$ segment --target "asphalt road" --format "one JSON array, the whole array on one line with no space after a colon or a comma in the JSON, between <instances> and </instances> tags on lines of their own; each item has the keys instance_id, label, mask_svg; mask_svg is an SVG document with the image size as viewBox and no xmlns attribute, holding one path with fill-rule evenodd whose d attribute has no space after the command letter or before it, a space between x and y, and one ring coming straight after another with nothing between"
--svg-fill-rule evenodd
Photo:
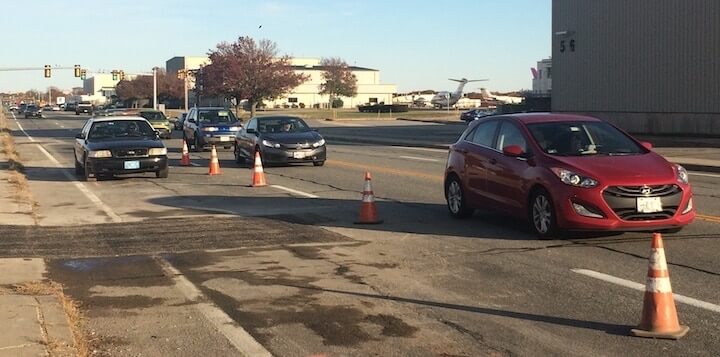
<instances>
[{"instance_id":1,"label":"asphalt road","mask_svg":"<svg viewBox=\"0 0 720 357\"><path fill-rule=\"evenodd\" d=\"M88 325L100 338L102 349L113 355L156 354L231 354L232 347L218 335L206 321L190 306L209 300L275 355L300 356L323 352L332 355L416 355L439 356L516 355L719 355L720 299L720 263L716 257L720 247L720 175L691 175L698 211L704 216L681 232L664 236L674 293L702 301L696 304L677 303L681 321L692 329L681 341L646 340L627 336L630 328L639 323L643 292L578 273L579 268L638 283L644 283L651 236L646 233L580 236L548 241L537 241L521 223L506 217L480 212L467 222L454 220L447 215L442 190L442 175L447 153L442 150L377 144L377 140L397 139L398 143L452 143L464 126L383 121L313 122L330 139L327 166L265 167L270 187L250 188L251 170L234 164L231 151L219 150L222 176L207 176L209 152L192 153L193 167L179 167L180 139L167 140L173 167L167 180L144 175L81 184L72 174L72 140L85 119L59 112L44 119L19 119L12 127L38 209L40 227L2 226L1 256L43 256L50 262L49 277L65 284L70 294L82 302L89 316ZM380 215L386 223L373 226L355 226L365 170L371 171ZM184 299L176 276L182 276L202 293L203 299ZM169 275L162 262L170 264L177 272Z\"/></svg>"}]
</instances>

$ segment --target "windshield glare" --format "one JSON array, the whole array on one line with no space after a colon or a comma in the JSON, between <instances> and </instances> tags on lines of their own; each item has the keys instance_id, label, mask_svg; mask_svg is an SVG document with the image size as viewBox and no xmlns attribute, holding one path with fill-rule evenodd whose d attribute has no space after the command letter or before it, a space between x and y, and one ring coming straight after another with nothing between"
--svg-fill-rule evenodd
<instances>
[{"instance_id":1,"label":"windshield glare","mask_svg":"<svg viewBox=\"0 0 720 357\"><path fill-rule=\"evenodd\" d=\"M156 135L152 127L146 121L132 120L120 120L116 121L106 121L94 123L89 132L88 139L91 140L99 140L124 137L133 137L137 138L142 137L155 137Z\"/></svg>"},{"instance_id":2,"label":"windshield glare","mask_svg":"<svg viewBox=\"0 0 720 357\"><path fill-rule=\"evenodd\" d=\"M552 123L527 124L527 126L534 139L545 153L552 155L561 156L606 155L632 155L644 153L644 149L626 135L607 123L601 122L558 122Z\"/></svg>"},{"instance_id":3,"label":"windshield glare","mask_svg":"<svg viewBox=\"0 0 720 357\"><path fill-rule=\"evenodd\" d=\"M258 120L258 131L262 133L281 133L306 132L310 130L310 129L302 119L289 117L287 118L267 118Z\"/></svg>"},{"instance_id":4,"label":"windshield glare","mask_svg":"<svg viewBox=\"0 0 720 357\"><path fill-rule=\"evenodd\" d=\"M168 119L165 116L162 112L140 112L139 115L147 120L152 121L163 121Z\"/></svg>"},{"instance_id":5,"label":"windshield glare","mask_svg":"<svg viewBox=\"0 0 720 357\"><path fill-rule=\"evenodd\" d=\"M228 124L236 122L237 120L233 113L228 110L200 110L198 114L198 119L200 123L209 124Z\"/></svg>"}]
</instances>

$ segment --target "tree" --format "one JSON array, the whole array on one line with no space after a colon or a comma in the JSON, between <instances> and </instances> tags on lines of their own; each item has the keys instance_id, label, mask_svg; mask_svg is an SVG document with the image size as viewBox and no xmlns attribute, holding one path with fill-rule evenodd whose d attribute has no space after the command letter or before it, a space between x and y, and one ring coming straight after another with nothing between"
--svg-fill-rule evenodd
<instances>
[{"instance_id":1,"label":"tree","mask_svg":"<svg viewBox=\"0 0 720 357\"><path fill-rule=\"evenodd\" d=\"M256 106L264 100L273 100L278 98L309 79L309 76L295 73L290 63L290 57L286 55L278 57L276 44L268 40L261 40L256 43L251 37L239 37L237 41L232 43L223 42L217 45L215 50L208 52L210 64L204 66L198 74L198 84L202 83L201 93L233 99L238 107L243 99L250 103L251 116L255 116Z\"/></svg>"},{"instance_id":2,"label":"tree","mask_svg":"<svg viewBox=\"0 0 720 357\"><path fill-rule=\"evenodd\" d=\"M342 101L337 102L339 96L354 97L357 93L357 79L345 61L339 58L323 58L319 64L325 69L321 75L324 81L319 87L319 93L329 95L329 103L332 108L336 107L336 103L342 103Z\"/></svg>"},{"instance_id":3,"label":"tree","mask_svg":"<svg viewBox=\"0 0 720 357\"><path fill-rule=\"evenodd\" d=\"M153 95L153 75L142 75L130 80L121 80L116 87L116 93L118 98L126 102L132 102L134 107L135 102L142 99L152 99ZM159 102L174 100L179 100L182 98L184 86L182 81L173 76L169 76L164 70L157 71L157 94Z\"/></svg>"}]
</instances>

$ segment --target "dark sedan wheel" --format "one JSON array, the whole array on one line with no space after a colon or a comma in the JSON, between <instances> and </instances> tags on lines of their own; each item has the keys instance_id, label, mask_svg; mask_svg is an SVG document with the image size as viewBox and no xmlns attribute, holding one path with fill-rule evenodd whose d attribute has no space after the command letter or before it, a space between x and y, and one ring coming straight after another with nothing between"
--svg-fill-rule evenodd
<instances>
[{"instance_id":1,"label":"dark sedan wheel","mask_svg":"<svg viewBox=\"0 0 720 357\"><path fill-rule=\"evenodd\" d=\"M313 164L315 166L320 167L318 166L323 166L325 163L325 161L314 161Z\"/></svg>"},{"instance_id":2,"label":"dark sedan wheel","mask_svg":"<svg viewBox=\"0 0 720 357\"><path fill-rule=\"evenodd\" d=\"M156 176L156 178L168 178L169 174L169 169L170 168L166 167L163 169L159 170L155 172Z\"/></svg>"},{"instance_id":3,"label":"dark sedan wheel","mask_svg":"<svg viewBox=\"0 0 720 357\"><path fill-rule=\"evenodd\" d=\"M84 169L81 164L76 160L78 159L74 159L75 163L75 171L76 175L81 176L79 175L84 175Z\"/></svg>"},{"instance_id":4,"label":"dark sedan wheel","mask_svg":"<svg viewBox=\"0 0 720 357\"><path fill-rule=\"evenodd\" d=\"M548 239L553 237L558 233L556 215L552 199L549 193L543 189L538 189L533 192L530 201L530 218L531 228L536 235L543 239Z\"/></svg>"},{"instance_id":5,"label":"dark sedan wheel","mask_svg":"<svg viewBox=\"0 0 720 357\"><path fill-rule=\"evenodd\" d=\"M87 160L85 160L85 163L83 167L83 173L85 181L96 181L97 179L95 175L92 172L91 173L89 168L90 166Z\"/></svg>"},{"instance_id":6,"label":"dark sedan wheel","mask_svg":"<svg viewBox=\"0 0 720 357\"><path fill-rule=\"evenodd\" d=\"M242 165L246 163L246 159L240 154L239 149L236 144L234 147L234 154L235 162L238 164Z\"/></svg>"},{"instance_id":7,"label":"dark sedan wheel","mask_svg":"<svg viewBox=\"0 0 720 357\"><path fill-rule=\"evenodd\" d=\"M445 191L448 209L454 218L466 218L471 217L475 210L467 206L467 204L461 182L457 176L452 175L447 179Z\"/></svg>"}]
</instances>

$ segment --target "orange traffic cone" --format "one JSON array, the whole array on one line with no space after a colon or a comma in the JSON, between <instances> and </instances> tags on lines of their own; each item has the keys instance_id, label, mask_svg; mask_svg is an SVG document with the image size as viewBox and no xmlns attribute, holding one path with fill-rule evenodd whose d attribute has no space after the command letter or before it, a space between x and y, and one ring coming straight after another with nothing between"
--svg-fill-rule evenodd
<instances>
[{"instance_id":1,"label":"orange traffic cone","mask_svg":"<svg viewBox=\"0 0 720 357\"><path fill-rule=\"evenodd\" d=\"M688 331L689 327L680 325L678 319L676 308L671 287L661 234L654 232L652 241L651 252L649 259L649 266L641 320L638 328L630 330L632 335L640 337L672 339L678 339L684 336Z\"/></svg>"},{"instance_id":2,"label":"orange traffic cone","mask_svg":"<svg viewBox=\"0 0 720 357\"><path fill-rule=\"evenodd\" d=\"M182 155L180 163L181 166L190 166L191 164L189 155L189 151L187 146L187 142L183 139Z\"/></svg>"},{"instance_id":3,"label":"orange traffic cone","mask_svg":"<svg viewBox=\"0 0 720 357\"><path fill-rule=\"evenodd\" d=\"M267 185L262 164L262 160L259 151L256 151L255 158L254 166L252 174L252 182L251 187L261 187Z\"/></svg>"},{"instance_id":4,"label":"orange traffic cone","mask_svg":"<svg viewBox=\"0 0 720 357\"><path fill-rule=\"evenodd\" d=\"M211 157L209 165L209 175L219 175L221 174L219 162L215 145L213 145L212 148L211 153Z\"/></svg>"},{"instance_id":5,"label":"orange traffic cone","mask_svg":"<svg viewBox=\"0 0 720 357\"><path fill-rule=\"evenodd\" d=\"M383 223L383 220L378 219L377 211L374 199L374 194L372 188L371 182L372 178L370 172L365 172L365 181L360 212L360 216L359 221L355 222L355 224L378 224Z\"/></svg>"}]
</instances>

